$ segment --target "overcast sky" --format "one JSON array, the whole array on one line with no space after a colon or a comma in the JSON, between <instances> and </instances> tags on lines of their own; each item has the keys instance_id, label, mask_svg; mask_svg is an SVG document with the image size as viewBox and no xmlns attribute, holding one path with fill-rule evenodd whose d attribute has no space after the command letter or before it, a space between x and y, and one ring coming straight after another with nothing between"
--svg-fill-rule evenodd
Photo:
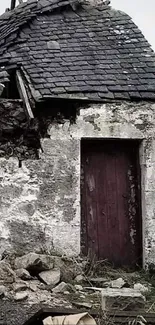
<instances>
[{"instance_id":1,"label":"overcast sky","mask_svg":"<svg viewBox=\"0 0 155 325\"><path fill-rule=\"evenodd\" d=\"M132 17L134 21L142 31L145 36L155 51L155 0L111 0L111 3L114 8L119 9L126 12L127 13ZM10 7L11 0L0 0L0 13L4 12L6 7Z\"/></svg>"}]
</instances>

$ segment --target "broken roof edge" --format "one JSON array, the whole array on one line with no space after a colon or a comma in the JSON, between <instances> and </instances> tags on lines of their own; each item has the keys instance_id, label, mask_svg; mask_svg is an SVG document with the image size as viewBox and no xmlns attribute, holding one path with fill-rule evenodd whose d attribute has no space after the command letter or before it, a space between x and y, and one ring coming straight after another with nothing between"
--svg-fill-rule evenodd
<instances>
[{"instance_id":1,"label":"broken roof edge","mask_svg":"<svg viewBox=\"0 0 155 325\"><path fill-rule=\"evenodd\" d=\"M67 96L48 96L44 95L44 96L36 98L36 104L38 103L42 103L48 101L57 100L72 101L76 101L81 103L85 103L89 104L94 103L98 104L111 103L120 103L124 102L137 103L144 102L155 103L155 95L152 99L146 96L146 98L138 98L128 99L124 97L124 99L122 98L116 98L112 99L108 98L99 99L83 97L73 96L70 97L66 95Z\"/></svg>"},{"instance_id":2,"label":"broken roof edge","mask_svg":"<svg viewBox=\"0 0 155 325\"><path fill-rule=\"evenodd\" d=\"M32 17L31 15L29 16L27 21L34 17L38 14L43 14L46 12L50 12L56 9L61 7L65 7L69 5L71 5L72 9L75 10L77 6L73 7L72 6L72 5L83 6L87 6L94 7L100 9L108 9L112 8L109 4L110 4L110 0L109 3L108 5L106 0L100 1L102 0L51 0L28 0L24 2L17 5L14 9L6 11L0 15L0 25L2 24L1 23L9 20L12 16L16 15L16 16L22 13L23 15L23 11L24 9L28 9L29 13L33 13L36 15Z\"/></svg>"},{"instance_id":3,"label":"broken roof edge","mask_svg":"<svg viewBox=\"0 0 155 325\"><path fill-rule=\"evenodd\" d=\"M32 105L33 109L34 109L35 104L54 100L61 100L68 101L66 100L73 101L77 101L81 103L96 103L100 104L105 103L109 103L128 102L137 103L141 102L145 102L145 101L154 103L155 101L155 93L151 91L144 91L141 97L140 93L137 97L135 94L134 94L130 96L126 96L125 92L116 92L117 95L114 98L106 96L102 98L94 98L91 93L91 98L86 92L86 95L81 94L80 92L74 93L75 92L55 95L42 95L39 91L34 88L33 83L31 80L31 78L27 72L23 67L20 67L19 71L21 71L24 80L26 84L26 87L28 91L29 100Z\"/></svg>"},{"instance_id":4,"label":"broken roof edge","mask_svg":"<svg viewBox=\"0 0 155 325\"><path fill-rule=\"evenodd\" d=\"M41 14L47 12L49 12L57 8L61 7L65 7L69 5L73 5L74 4L78 6L82 5L80 6L86 5L84 6L98 7L98 8L102 7L102 9L107 9L112 7L108 3L108 5L102 1L98 0L99 1L92 0L94 1L88 0L40 0L28 0L24 2L17 5L14 9L6 11L0 15L0 22L9 20L13 15L17 15L21 13L22 10L27 9L33 13L33 11L36 15L40 13Z\"/></svg>"}]
</instances>

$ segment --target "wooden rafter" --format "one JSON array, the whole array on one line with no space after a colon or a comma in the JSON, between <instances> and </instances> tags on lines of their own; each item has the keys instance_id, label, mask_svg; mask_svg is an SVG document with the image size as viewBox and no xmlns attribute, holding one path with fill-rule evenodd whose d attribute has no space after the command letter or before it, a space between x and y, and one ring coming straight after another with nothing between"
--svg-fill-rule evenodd
<instances>
[{"instance_id":1,"label":"wooden rafter","mask_svg":"<svg viewBox=\"0 0 155 325\"><path fill-rule=\"evenodd\" d=\"M23 101L26 113L27 116L29 120L33 119L34 117L31 107L30 102L28 97L27 92L21 72L18 70L17 69L16 74L17 86L20 96Z\"/></svg>"}]
</instances>

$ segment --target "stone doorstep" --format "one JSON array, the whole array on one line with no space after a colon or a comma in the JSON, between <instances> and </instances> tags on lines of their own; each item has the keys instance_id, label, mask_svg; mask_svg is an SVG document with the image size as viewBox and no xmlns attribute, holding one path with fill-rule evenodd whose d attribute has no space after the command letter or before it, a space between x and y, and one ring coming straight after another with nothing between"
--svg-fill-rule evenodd
<instances>
[{"instance_id":1,"label":"stone doorstep","mask_svg":"<svg viewBox=\"0 0 155 325\"><path fill-rule=\"evenodd\" d=\"M137 290L130 288L123 288L119 289L115 288L103 288L105 289L101 289L101 294L102 296L106 296L111 297L109 296L116 297L120 297L118 296L125 297L142 297L144 298L140 291L138 290Z\"/></svg>"},{"instance_id":2,"label":"stone doorstep","mask_svg":"<svg viewBox=\"0 0 155 325\"><path fill-rule=\"evenodd\" d=\"M142 308L144 308L145 302L145 298L141 293L141 292L134 289L126 288L118 289L110 288L106 288L101 290L101 302L102 310L108 310L116 308L120 308L122 310L139 310Z\"/></svg>"}]
</instances>

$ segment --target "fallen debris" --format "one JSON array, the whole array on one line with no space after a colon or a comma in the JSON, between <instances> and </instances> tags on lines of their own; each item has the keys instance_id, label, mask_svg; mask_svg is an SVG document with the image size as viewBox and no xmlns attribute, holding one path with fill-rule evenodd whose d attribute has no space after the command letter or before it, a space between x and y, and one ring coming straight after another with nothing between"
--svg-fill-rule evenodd
<instances>
[{"instance_id":1,"label":"fallen debris","mask_svg":"<svg viewBox=\"0 0 155 325\"><path fill-rule=\"evenodd\" d=\"M60 282L60 269L52 269L54 270L44 271L38 274L40 275L38 275L39 279L40 279L46 284L50 286L52 287L50 288L52 288Z\"/></svg>"},{"instance_id":2,"label":"fallen debris","mask_svg":"<svg viewBox=\"0 0 155 325\"><path fill-rule=\"evenodd\" d=\"M82 275L77 275L75 279L74 280L75 282L80 283L83 281L84 281L84 276Z\"/></svg>"},{"instance_id":3,"label":"fallen debris","mask_svg":"<svg viewBox=\"0 0 155 325\"><path fill-rule=\"evenodd\" d=\"M140 291L134 289L128 288L115 289L113 288L106 288L101 290L101 300L102 310L106 310L116 303L117 304L117 308L121 303L123 309L132 304L132 309L140 304L141 307L144 307L145 298Z\"/></svg>"},{"instance_id":4,"label":"fallen debris","mask_svg":"<svg viewBox=\"0 0 155 325\"><path fill-rule=\"evenodd\" d=\"M32 278L29 272L25 269L22 268L20 269L15 270L17 276L23 280L28 280L32 279Z\"/></svg>"},{"instance_id":5,"label":"fallen debris","mask_svg":"<svg viewBox=\"0 0 155 325\"><path fill-rule=\"evenodd\" d=\"M55 293L62 293L68 289L68 284L64 282L62 282L59 284L54 288L53 288L52 292Z\"/></svg>"},{"instance_id":6,"label":"fallen debris","mask_svg":"<svg viewBox=\"0 0 155 325\"><path fill-rule=\"evenodd\" d=\"M21 257L17 257L15 260L15 269L19 269L23 268L27 270L31 273L32 271L37 273L48 270L52 269L54 265L54 262L53 257L52 257L48 255L43 255L34 253L30 253Z\"/></svg>"},{"instance_id":7,"label":"fallen debris","mask_svg":"<svg viewBox=\"0 0 155 325\"><path fill-rule=\"evenodd\" d=\"M45 290L46 289L46 285L42 283L38 280L31 280L27 282L30 290L34 292L37 292L39 290Z\"/></svg>"},{"instance_id":8,"label":"fallen debris","mask_svg":"<svg viewBox=\"0 0 155 325\"><path fill-rule=\"evenodd\" d=\"M92 308L92 304L91 303L83 302L74 302L73 300L73 305L74 305L78 307L91 309Z\"/></svg>"},{"instance_id":9,"label":"fallen debris","mask_svg":"<svg viewBox=\"0 0 155 325\"><path fill-rule=\"evenodd\" d=\"M110 282L110 287L112 288L116 288L120 289L124 287L125 283L125 281L121 278L119 278Z\"/></svg>"},{"instance_id":10,"label":"fallen debris","mask_svg":"<svg viewBox=\"0 0 155 325\"><path fill-rule=\"evenodd\" d=\"M13 283L15 281L16 275L14 271L12 270L10 265L8 265L10 264L2 260L1 262L0 260L0 284L9 283Z\"/></svg>"},{"instance_id":11,"label":"fallen debris","mask_svg":"<svg viewBox=\"0 0 155 325\"><path fill-rule=\"evenodd\" d=\"M27 290L28 286L26 282L22 281L24 282L21 282L13 283L13 288L14 292L19 292Z\"/></svg>"},{"instance_id":12,"label":"fallen debris","mask_svg":"<svg viewBox=\"0 0 155 325\"><path fill-rule=\"evenodd\" d=\"M142 292L148 292L149 290L149 288L144 285L140 283L136 283L135 285L134 283L134 289L139 291Z\"/></svg>"},{"instance_id":13,"label":"fallen debris","mask_svg":"<svg viewBox=\"0 0 155 325\"><path fill-rule=\"evenodd\" d=\"M14 297L15 300L18 301L22 301L27 299L28 297L28 293L26 292L17 292L15 296Z\"/></svg>"},{"instance_id":14,"label":"fallen debris","mask_svg":"<svg viewBox=\"0 0 155 325\"><path fill-rule=\"evenodd\" d=\"M6 289L4 285L0 285L0 297L1 299L4 295L6 291Z\"/></svg>"},{"instance_id":15,"label":"fallen debris","mask_svg":"<svg viewBox=\"0 0 155 325\"><path fill-rule=\"evenodd\" d=\"M89 278L89 282L96 284L96 285L99 284L99 285L107 283L107 278L98 277L96 278Z\"/></svg>"},{"instance_id":16,"label":"fallen debris","mask_svg":"<svg viewBox=\"0 0 155 325\"><path fill-rule=\"evenodd\" d=\"M74 305L80 308L92 308L97 309L102 307L105 310L117 309L126 310L144 310L146 303L143 293L148 292L151 288L150 284L140 284L140 278L142 283L146 283L145 279L141 280L140 275L134 278L134 274L120 272L121 276L119 278L117 270L108 269L107 274L103 267L103 272L100 268L100 275L104 274L104 277L87 277L84 273L85 268L82 270L80 258L79 264L72 259L64 258L66 257L51 256L43 254L30 253L20 257L16 257L15 254L10 253L5 256L5 260L0 261L0 285L0 297L2 302L6 301L26 301L25 303L31 306L31 305L43 303L52 306L58 306L56 305L67 306L70 308ZM147 305L147 311L151 306ZM90 285L94 282L94 286ZM79 275L79 268L81 272Z\"/></svg>"},{"instance_id":17,"label":"fallen debris","mask_svg":"<svg viewBox=\"0 0 155 325\"><path fill-rule=\"evenodd\" d=\"M77 285L74 286L76 290L81 291L83 290L83 287L80 285L75 284Z\"/></svg>"}]
</instances>

